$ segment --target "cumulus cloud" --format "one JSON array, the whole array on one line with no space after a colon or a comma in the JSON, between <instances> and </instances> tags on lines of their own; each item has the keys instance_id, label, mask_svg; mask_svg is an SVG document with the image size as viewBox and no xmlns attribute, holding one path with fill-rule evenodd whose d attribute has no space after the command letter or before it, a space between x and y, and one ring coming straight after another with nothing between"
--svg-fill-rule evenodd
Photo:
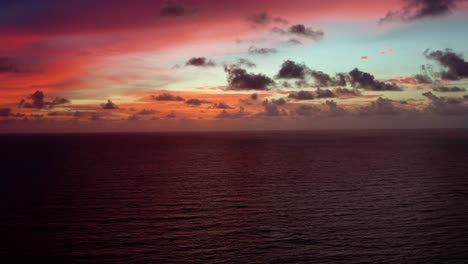
<instances>
[{"instance_id":1,"label":"cumulus cloud","mask_svg":"<svg viewBox=\"0 0 468 264\"><path fill-rule=\"evenodd\" d=\"M284 109L280 109L278 105L278 104L275 103L266 99L268 100L263 101L264 112L260 112L259 115L268 116L278 116L287 115L287 113Z\"/></svg>"},{"instance_id":2,"label":"cumulus cloud","mask_svg":"<svg viewBox=\"0 0 468 264\"><path fill-rule=\"evenodd\" d=\"M176 113L173 111L171 112L164 117L167 119L175 119L176 117Z\"/></svg>"},{"instance_id":3,"label":"cumulus cloud","mask_svg":"<svg viewBox=\"0 0 468 264\"><path fill-rule=\"evenodd\" d=\"M21 108L36 108L40 109L46 107L53 107L57 105L66 104L70 103L69 99L58 97L55 98L51 101L47 101L45 97L45 94L41 91L37 91L29 96L28 97L29 101L22 99L19 104L20 109Z\"/></svg>"},{"instance_id":4,"label":"cumulus cloud","mask_svg":"<svg viewBox=\"0 0 468 264\"><path fill-rule=\"evenodd\" d=\"M286 60L281 66L281 67L276 77L276 78L287 79L304 79L306 75L311 70L304 64L297 63L295 62L290 60Z\"/></svg>"},{"instance_id":5,"label":"cumulus cloud","mask_svg":"<svg viewBox=\"0 0 468 264\"><path fill-rule=\"evenodd\" d=\"M253 62L247 59L243 58L238 58L236 62L233 64L231 64L231 66L233 65L237 67L241 67L244 66L248 68L251 68L256 67L256 64Z\"/></svg>"},{"instance_id":6,"label":"cumulus cloud","mask_svg":"<svg viewBox=\"0 0 468 264\"><path fill-rule=\"evenodd\" d=\"M468 113L468 107L463 104L463 98L451 98L439 97L435 95L431 92L427 92L422 94L424 96L430 100L430 102L426 109L427 112L443 115L462 115Z\"/></svg>"},{"instance_id":7,"label":"cumulus cloud","mask_svg":"<svg viewBox=\"0 0 468 264\"><path fill-rule=\"evenodd\" d=\"M323 89L317 88L316 93L315 93L317 98L332 98L337 96L330 90L328 89Z\"/></svg>"},{"instance_id":8,"label":"cumulus cloud","mask_svg":"<svg viewBox=\"0 0 468 264\"><path fill-rule=\"evenodd\" d=\"M17 60L17 59L10 57L0 57L0 73L17 73L24 72L25 70Z\"/></svg>"},{"instance_id":9,"label":"cumulus cloud","mask_svg":"<svg viewBox=\"0 0 468 264\"><path fill-rule=\"evenodd\" d=\"M7 117L12 115L12 113L11 108L0 108L0 117Z\"/></svg>"},{"instance_id":10,"label":"cumulus cloud","mask_svg":"<svg viewBox=\"0 0 468 264\"><path fill-rule=\"evenodd\" d=\"M417 74L413 76L415 77L414 78L417 83L422 84L428 84L432 83L432 79L428 76L424 74Z\"/></svg>"},{"instance_id":11,"label":"cumulus cloud","mask_svg":"<svg viewBox=\"0 0 468 264\"><path fill-rule=\"evenodd\" d=\"M395 115L399 114L399 110L393 105L393 101L385 98L379 97L376 101L372 102L371 103L370 105L359 108L358 113L360 115Z\"/></svg>"},{"instance_id":12,"label":"cumulus cloud","mask_svg":"<svg viewBox=\"0 0 468 264\"><path fill-rule=\"evenodd\" d=\"M215 103L213 106L213 108L224 109L233 109L233 107L232 107L227 104L223 102L219 102L221 103Z\"/></svg>"},{"instance_id":13,"label":"cumulus cloud","mask_svg":"<svg viewBox=\"0 0 468 264\"><path fill-rule=\"evenodd\" d=\"M207 103L211 103L210 101L197 99L193 98L188 100L187 99L186 104L195 106L199 106L199 105Z\"/></svg>"},{"instance_id":14,"label":"cumulus cloud","mask_svg":"<svg viewBox=\"0 0 468 264\"><path fill-rule=\"evenodd\" d=\"M289 98L297 100L313 100L315 97L313 93L308 91L301 91L297 92L292 92L288 95L288 99Z\"/></svg>"},{"instance_id":15,"label":"cumulus cloud","mask_svg":"<svg viewBox=\"0 0 468 264\"><path fill-rule=\"evenodd\" d=\"M172 17L178 17L186 15L193 13L193 10L189 10L183 5L176 1L168 0L163 3L163 5L160 10L160 14L161 16Z\"/></svg>"},{"instance_id":16,"label":"cumulus cloud","mask_svg":"<svg viewBox=\"0 0 468 264\"><path fill-rule=\"evenodd\" d=\"M397 21L408 22L428 18L441 17L452 13L458 2L459 3L465 0L404 0L405 4L401 10L395 11L390 11L382 18L378 20L379 25L380 24Z\"/></svg>"},{"instance_id":17,"label":"cumulus cloud","mask_svg":"<svg viewBox=\"0 0 468 264\"><path fill-rule=\"evenodd\" d=\"M244 108L243 107L239 107L239 111L235 112L229 112L225 110L222 111L222 112L215 116L215 118L220 119L235 119L243 117L247 115L248 115L244 110Z\"/></svg>"},{"instance_id":18,"label":"cumulus cloud","mask_svg":"<svg viewBox=\"0 0 468 264\"><path fill-rule=\"evenodd\" d=\"M361 94L361 92L360 91L356 89L340 88L336 88L335 91L336 94L343 95L360 96Z\"/></svg>"},{"instance_id":19,"label":"cumulus cloud","mask_svg":"<svg viewBox=\"0 0 468 264\"><path fill-rule=\"evenodd\" d=\"M258 48L254 46L250 46L248 50L249 55L250 54L261 55L273 54L278 52L277 51L275 48Z\"/></svg>"},{"instance_id":20,"label":"cumulus cloud","mask_svg":"<svg viewBox=\"0 0 468 264\"><path fill-rule=\"evenodd\" d=\"M425 51L424 54L426 58L434 60L438 62L442 66L447 69L441 72L442 79L451 80L458 80L464 78L468 78L468 63L463 59L462 55L454 53L451 49L447 49L443 51L438 50L433 52Z\"/></svg>"},{"instance_id":21,"label":"cumulus cloud","mask_svg":"<svg viewBox=\"0 0 468 264\"><path fill-rule=\"evenodd\" d=\"M152 99L158 101L184 101L184 98L168 93L164 93L157 95L158 96L152 95Z\"/></svg>"},{"instance_id":22,"label":"cumulus cloud","mask_svg":"<svg viewBox=\"0 0 468 264\"><path fill-rule=\"evenodd\" d=\"M260 74L249 73L244 69L241 68L234 65L229 66L225 65L224 69L228 76L227 81L228 79L228 88L232 90L268 90L270 85L274 85L274 81L266 75Z\"/></svg>"},{"instance_id":23,"label":"cumulus cloud","mask_svg":"<svg viewBox=\"0 0 468 264\"><path fill-rule=\"evenodd\" d=\"M101 104L102 109L108 110L117 109L118 109L118 106L110 100L108 100L106 101L108 102Z\"/></svg>"},{"instance_id":24,"label":"cumulus cloud","mask_svg":"<svg viewBox=\"0 0 468 264\"><path fill-rule=\"evenodd\" d=\"M338 86L346 86L346 75L342 73L338 73L335 77L332 77L326 73L320 71L312 70L311 69L310 74L313 78L315 80L315 84L319 87Z\"/></svg>"},{"instance_id":25,"label":"cumulus cloud","mask_svg":"<svg viewBox=\"0 0 468 264\"><path fill-rule=\"evenodd\" d=\"M187 61L185 65L187 66L204 67L211 67L216 65L213 61L206 59L208 58L202 57L193 57Z\"/></svg>"},{"instance_id":26,"label":"cumulus cloud","mask_svg":"<svg viewBox=\"0 0 468 264\"><path fill-rule=\"evenodd\" d=\"M324 36L324 32L321 30L314 30L310 27L307 27L302 24L297 24L289 27L288 29L274 28L271 30L275 33L282 34L288 34L295 35L301 37L310 38L316 40L321 40Z\"/></svg>"},{"instance_id":27,"label":"cumulus cloud","mask_svg":"<svg viewBox=\"0 0 468 264\"><path fill-rule=\"evenodd\" d=\"M368 90L381 91L400 91L403 89L395 84L391 84L385 83L375 80L374 76L366 72L361 71L357 68L356 68L349 72L349 77L351 85L356 88L360 88Z\"/></svg>"},{"instance_id":28,"label":"cumulus cloud","mask_svg":"<svg viewBox=\"0 0 468 264\"><path fill-rule=\"evenodd\" d=\"M269 13L265 12L262 12L258 13L247 16L246 20L252 24L252 25L257 26L263 26L271 23L272 22L282 24L286 24L290 23L285 19L280 17L272 17Z\"/></svg>"},{"instance_id":29,"label":"cumulus cloud","mask_svg":"<svg viewBox=\"0 0 468 264\"><path fill-rule=\"evenodd\" d=\"M140 115L152 115L160 112L158 111L157 111L150 109L143 109L137 113L135 114Z\"/></svg>"},{"instance_id":30,"label":"cumulus cloud","mask_svg":"<svg viewBox=\"0 0 468 264\"><path fill-rule=\"evenodd\" d=\"M438 86L432 88L433 91L442 92L462 92L466 91L466 89L461 87L453 86L455 87Z\"/></svg>"}]
</instances>

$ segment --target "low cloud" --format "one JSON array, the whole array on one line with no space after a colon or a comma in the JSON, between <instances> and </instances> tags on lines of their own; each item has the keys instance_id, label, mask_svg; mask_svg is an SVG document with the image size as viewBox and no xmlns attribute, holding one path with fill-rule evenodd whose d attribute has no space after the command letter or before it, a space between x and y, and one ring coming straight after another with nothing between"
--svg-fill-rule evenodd
<instances>
[{"instance_id":1,"label":"low cloud","mask_svg":"<svg viewBox=\"0 0 468 264\"><path fill-rule=\"evenodd\" d=\"M180 3L176 1L168 0L163 3L163 5L160 10L160 14L161 16L170 17L178 17L186 15L191 14L195 11L191 10L188 10L185 6Z\"/></svg>"},{"instance_id":2,"label":"low cloud","mask_svg":"<svg viewBox=\"0 0 468 264\"><path fill-rule=\"evenodd\" d=\"M140 115L151 115L159 113L159 111L157 111L150 109L143 109L137 113L135 114Z\"/></svg>"},{"instance_id":3,"label":"low cloud","mask_svg":"<svg viewBox=\"0 0 468 264\"><path fill-rule=\"evenodd\" d=\"M433 91L442 92L463 92L467 90L465 88L454 86L456 87L437 86L439 87L433 87L432 89Z\"/></svg>"},{"instance_id":4,"label":"low cloud","mask_svg":"<svg viewBox=\"0 0 468 264\"><path fill-rule=\"evenodd\" d=\"M289 23L286 19L279 17L272 17L269 13L265 12L262 12L258 13L247 16L247 21L251 23L254 26L263 26L267 25L271 23L287 24Z\"/></svg>"},{"instance_id":5,"label":"low cloud","mask_svg":"<svg viewBox=\"0 0 468 264\"><path fill-rule=\"evenodd\" d=\"M303 79L307 76L305 75L310 72L310 69L304 64L297 63L293 61L289 60L286 60L281 66L281 67L276 77L276 78L285 79Z\"/></svg>"},{"instance_id":6,"label":"low cloud","mask_svg":"<svg viewBox=\"0 0 468 264\"><path fill-rule=\"evenodd\" d=\"M102 109L108 110L117 109L118 109L118 106L110 100L108 100L106 101L108 102L101 104Z\"/></svg>"},{"instance_id":7,"label":"low cloud","mask_svg":"<svg viewBox=\"0 0 468 264\"><path fill-rule=\"evenodd\" d=\"M185 65L187 66L204 67L211 67L216 65L213 61L206 59L208 58L202 57L193 57L187 61Z\"/></svg>"},{"instance_id":8,"label":"low cloud","mask_svg":"<svg viewBox=\"0 0 468 264\"><path fill-rule=\"evenodd\" d=\"M317 88L316 92L315 93L317 98L332 98L337 96L330 90L328 89L323 89Z\"/></svg>"},{"instance_id":9,"label":"low cloud","mask_svg":"<svg viewBox=\"0 0 468 264\"><path fill-rule=\"evenodd\" d=\"M280 109L278 105L278 104L268 100L264 100L262 104L264 108L264 111L259 113L258 115L269 116L282 116L287 115L287 113L284 109Z\"/></svg>"},{"instance_id":10,"label":"low cloud","mask_svg":"<svg viewBox=\"0 0 468 264\"><path fill-rule=\"evenodd\" d=\"M465 0L405 0L406 5L403 6L401 10L395 11L389 11L386 16L378 20L378 23L381 24L389 22L409 22L422 19L439 17L451 14L456 7L458 3Z\"/></svg>"},{"instance_id":11,"label":"low cloud","mask_svg":"<svg viewBox=\"0 0 468 264\"><path fill-rule=\"evenodd\" d=\"M311 100L315 99L314 93L307 91L300 91L298 92L291 92L288 96L288 98L296 100Z\"/></svg>"},{"instance_id":12,"label":"low cloud","mask_svg":"<svg viewBox=\"0 0 468 264\"><path fill-rule=\"evenodd\" d=\"M152 99L158 101L184 101L184 98L168 93L164 93L157 95L158 96L152 95Z\"/></svg>"},{"instance_id":13,"label":"low cloud","mask_svg":"<svg viewBox=\"0 0 468 264\"><path fill-rule=\"evenodd\" d=\"M249 114L245 112L243 107L239 107L239 111L235 112L229 112L225 110L222 111L222 112L215 116L215 118L220 119L235 119L244 117L245 116Z\"/></svg>"},{"instance_id":14,"label":"low cloud","mask_svg":"<svg viewBox=\"0 0 468 264\"><path fill-rule=\"evenodd\" d=\"M391 84L385 83L375 80L374 76L366 72L361 71L357 68L356 68L349 72L349 77L351 85L356 88L361 88L366 90L381 91L402 91L402 88L398 86L395 84Z\"/></svg>"},{"instance_id":15,"label":"low cloud","mask_svg":"<svg viewBox=\"0 0 468 264\"><path fill-rule=\"evenodd\" d=\"M259 55L264 55L277 53L277 50L274 48L258 48L254 46L250 46L248 50L249 55L250 54Z\"/></svg>"},{"instance_id":16,"label":"low cloud","mask_svg":"<svg viewBox=\"0 0 468 264\"><path fill-rule=\"evenodd\" d=\"M321 40L324 36L324 32L321 30L314 30L310 27L307 27L302 24L297 24L291 26L285 30L286 29L277 28L277 27L272 29L273 32L279 34L284 34L282 35L288 34L295 35L301 37L310 38L316 40Z\"/></svg>"},{"instance_id":17,"label":"low cloud","mask_svg":"<svg viewBox=\"0 0 468 264\"><path fill-rule=\"evenodd\" d=\"M12 108L0 108L0 117L7 117L13 115L11 109Z\"/></svg>"},{"instance_id":18,"label":"low cloud","mask_svg":"<svg viewBox=\"0 0 468 264\"><path fill-rule=\"evenodd\" d=\"M451 98L439 97L435 95L431 92L427 92L422 94L431 101L430 102L426 109L427 112L433 113L441 115L462 115L468 113L468 107L462 102L465 101L461 98Z\"/></svg>"},{"instance_id":19,"label":"low cloud","mask_svg":"<svg viewBox=\"0 0 468 264\"><path fill-rule=\"evenodd\" d=\"M430 84L432 83L432 79L428 76L424 74L418 74L414 75L414 77L415 81L419 84Z\"/></svg>"},{"instance_id":20,"label":"low cloud","mask_svg":"<svg viewBox=\"0 0 468 264\"><path fill-rule=\"evenodd\" d=\"M221 103L217 103L213 105L213 108L222 109L233 109L233 107L232 107L227 104L223 102L219 102Z\"/></svg>"},{"instance_id":21,"label":"low cloud","mask_svg":"<svg viewBox=\"0 0 468 264\"><path fill-rule=\"evenodd\" d=\"M234 65L228 66L227 65L223 68L228 75L228 88L232 90L268 90L270 85L274 85L274 81L266 75L260 74L249 73L244 69L241 68Z\"/></svg>"},{"instance_id":22,"label":"low cloud","mask_svg":"<svg viewBox=\"0 0 468 264\"><path fill-rule=\"evenodd\" d=\"M187 99L186 104L194 106L198 106L202 104L211 103L210 101L197 99L193 98L188 100Z\"/></svg>"},{"instance_id":23,"label":"low cloud","mask_svg":"<svg viewBox=\"0 0 468 264\"><path fill-rule=\"evenodd\" d=\"M425 51L424 54L426 58L434 60L438 62L442 66L447 69L441 72L441 78L447 80L458 80L464 78L468 78L468 64L461 55L456 53L449 49L443 51L438 50L433 52Z\"/></svg>"},{"instance_id":24,"label":"low cloud","mask_svg":"<svg viewBox=\"0 0 468 264\"><path fill-rule=\"evenodd\" d=\"M359 108L358 113L360 115L396 115L400 113L398 108L393 105L393 101L389 99L379 97L376 101L372 102L371 103L370 105L361 107Z\"/></svg>"},{"instance_id":25,"label":"low cloud","mask_svg":"<svg viewBox=\"0 0 468 264\"><path fill-rule=\"evenodd\" d=\"M45 97L45 94L41 91L37 91L29 96L28 97L29 101L24 99L21 100L18 106L20 108L35 108L39 109L47 107L51 108L57 105L67 104L71 102L68 99L59 97L54 98L52 101L47 101Z\"/></svg>"},{"instance_id":26,"label":"low cloud","mask_svg":"<svg viewBox=\"0 0 468 264\"><path fill-rule=\"evenodd\" d=\"M360 91L356 89L341 88L337 88L334 90L336 94L341 95L361 96L361 92Z\"/></svg>"}]
</instances>

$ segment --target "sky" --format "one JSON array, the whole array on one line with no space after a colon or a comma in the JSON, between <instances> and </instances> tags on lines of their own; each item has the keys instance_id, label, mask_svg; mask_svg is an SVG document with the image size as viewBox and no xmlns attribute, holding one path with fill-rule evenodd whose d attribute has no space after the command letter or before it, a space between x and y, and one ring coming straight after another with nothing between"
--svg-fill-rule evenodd
<instances>
[{"instance_id":1,"label":"sky","mask_svg":"<svg viewBox=\"0 0 468 264\"><path fill-rule=\"evenodd\" d=\"M6 0L0 2L0 133L139 131L271 130L414 128L448 128L468 127L468 35L468 0L399 0L377 1L366 0L290 1L198 0L160 1L156 0L95 0L69 1L47 0Z\"/></svg>"}]
</instances>

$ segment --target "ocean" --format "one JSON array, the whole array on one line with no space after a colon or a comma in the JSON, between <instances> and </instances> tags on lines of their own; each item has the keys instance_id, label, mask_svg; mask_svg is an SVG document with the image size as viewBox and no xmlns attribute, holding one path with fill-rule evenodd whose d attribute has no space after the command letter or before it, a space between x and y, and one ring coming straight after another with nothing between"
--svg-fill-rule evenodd
<instances>
[{"instance_id":1,"label":"ocean","mask_svg":"<svg viewBox=\"0 0 468 264\"><path fill-rule=\"evenodd\" d=\"M341 263L466 263L468 259L468 130L376 130L370 131L246 132L91 134L0 135L1 177L0 258L4 264L25 261L31 263Z\"/></svg>"}]
</instances>

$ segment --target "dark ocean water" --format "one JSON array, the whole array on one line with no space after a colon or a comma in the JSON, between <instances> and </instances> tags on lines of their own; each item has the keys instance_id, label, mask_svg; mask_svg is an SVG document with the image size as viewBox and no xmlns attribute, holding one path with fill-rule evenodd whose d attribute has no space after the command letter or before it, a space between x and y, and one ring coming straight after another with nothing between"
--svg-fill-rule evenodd
<instances>
[{"instance_id":1,"label":"dark ocean water","mask_svg":"<svg viewBox=\"0 0 468 264\"><path fill-rule=\"evenodd\" d=\"M23 260L48 263L360 263L463 263L468 261L468 130L421 130L415 131L272 132L238 133L54 135L0 135L1 182L0 258L8 263Z\"/></svg>"}]
</instances>

